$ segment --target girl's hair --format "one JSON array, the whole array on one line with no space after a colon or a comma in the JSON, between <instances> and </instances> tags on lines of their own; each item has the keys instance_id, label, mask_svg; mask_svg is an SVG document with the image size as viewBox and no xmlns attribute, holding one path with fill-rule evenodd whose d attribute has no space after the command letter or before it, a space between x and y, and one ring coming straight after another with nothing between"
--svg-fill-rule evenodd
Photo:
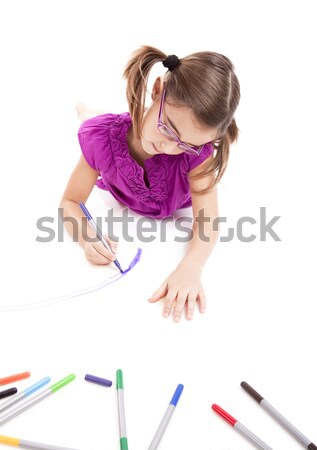
<instances>
[{"instance_id":1,"label":"girl's hair","mask_svg":"<svg viewBox=\"0 0 317 450\"><path fill-rule=\"evenodd\" d=\"M213 144L215 149L211 163L192 178L199 178L214 173L214 180L207 188L198 192L203 194L207 192L219 182L227 166L230 144L237 140L239 131L234 118L234 114L238 105L240 97L240 88L238 79L234 71L234 66L226 56L212 52L207 51L194 53L179 60L179 64L171 71L167 72L165 76L166 84L166 102L176 107L186 106L190 108L198 122L204 127L217 128L217 137ZM168 56L156 48L149 46L143 46L134 52L124 69L123 77L127 80L126 93L132 122L136 130L137 138L141 137L142 124L145 107L145 101L148 78L151 69L155 63L163 62Z\"/></svg>"}]
</instances>

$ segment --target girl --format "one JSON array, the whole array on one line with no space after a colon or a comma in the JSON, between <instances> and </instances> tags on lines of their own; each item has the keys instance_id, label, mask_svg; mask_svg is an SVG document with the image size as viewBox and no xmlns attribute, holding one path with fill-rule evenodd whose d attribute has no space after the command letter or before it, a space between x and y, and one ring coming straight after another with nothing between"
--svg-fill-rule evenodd
<instances>
[{"instance_id":1,"label":"girl","mask_svg":"<svg viewBox=\"0 0 317 450\"><path fill-rule=\"evenodd\" d=\"M179 321L185 307L187 319L191 319L197 302L201 313L205 311L206 302L201 280L202 269L216 242L218 233L213 226L213 221L218 215L216 186L224 173L228 160L230 145L239 137L234 115L240 99L239 83L231 61L223 55L207 51L195 53L180 59L174 55L166 55L155 47L143 46L133 53L124 70L124 77L127 81L126 92L130 113L97 115L78 104L79 116L83 121L78 133L82 154L76 167L71 176L60 204L64 214L77 219L79 230L79 244L83 247L87 260L94 264L108 264L117 257L108 251L101 242L89 242L83 238L82 213L78 203L86 201L94 185L110 191L114 197L138 213L148 217L161 218L172 215L177 209L192 205L193 217L192 237L187 254L148 301L153 302L164 299L163 317L167 317L173 312L174 321ZM152 102L148 109L144 107L148 76L153 65L159 61L167 68L165 75L156 79L152 89ZM203 218L203 240L198 218ZM114 252L117 245L106 237ZM85 233L94 238L93 233L85 228ZM72 227L66 224L67 230L72 234Z\"/></svg>"}]
</instances>

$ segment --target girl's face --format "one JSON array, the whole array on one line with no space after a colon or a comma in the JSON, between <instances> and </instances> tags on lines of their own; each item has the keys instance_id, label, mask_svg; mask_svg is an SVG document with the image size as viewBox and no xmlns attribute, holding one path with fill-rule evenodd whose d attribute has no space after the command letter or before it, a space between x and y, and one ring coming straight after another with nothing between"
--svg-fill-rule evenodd
<instances>
[{"instance_id":1,"label":"girl's face","mask_svg":"<svg viewBox=\"0 0 317 450\"><path fill-rule=\"evenodd\" d=\"M143 121L141 141L143 150L150 155L162 153L176 155L185 152L178 147L176 141L162 134L157 128L160 106L163 90L163 80L160 76L154 83L152 94L152 103L146 110L143 117ZM190 145L198 147L215 139L217 134L217 130L212 128L201 128L194 117L191 109L187 107L175 107L168 104L164 99L163 110L161 121L176 134L181 141Z\"/></svg>"}]
</instances>

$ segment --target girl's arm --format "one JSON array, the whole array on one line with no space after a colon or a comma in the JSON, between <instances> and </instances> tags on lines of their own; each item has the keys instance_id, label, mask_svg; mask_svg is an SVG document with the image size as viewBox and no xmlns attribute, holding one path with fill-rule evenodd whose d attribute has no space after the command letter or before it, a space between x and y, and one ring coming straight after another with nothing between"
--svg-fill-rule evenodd
<instances>
[{"instance_id":1,"label":"girl's arm","mask_svg":"<svg viewBox=\"0 0 317 450\"><path fill-rule=\"evenodd\" d=\"M90 167L82 154L69 180L59 206L64 219L64 224L66 229L73 239L78 242L85 251L86 257L91 263L98 264L107 264L117 257L107 250L101 242L96 237L96 233L88 226L87 221L79 205L80 202L85 203L89 196L100 173ZM115 252L116 243L112 242L106 237ZM87 237L93 239L93 242L88 242Z\"/></svg>"},{"instance_id":2,"label":"girl's arm","mask_svg":"<svg viewBox=\"0 0 317 450\"><path fill-rule=\"evenodd\" d=\"M197 269L202 271L203 267L211 253L217 241L219 233L217 227L214 226L215 220L218 216L218 207L217 190L216 188L204 194L195 193L192 191L199 191L208 187L214 180L214 175L212 174L205 177L191 180L190 184L191 192L193 215L193 228L192 226L193 237L190 242L188 252L180 263L194 265ZM191 171L191 176L201 172L205 165L209 167L212 156L209 156L202 164Z\"/></svg>"},{"instance_id":3,"label":"girl's arm","mask_svg":"<svg viewBox=\"0 0 317 450\"><path fill-rule=\"evenodd\" d=\"M205 177L196 179L191 179L190 183L193 213L193 225L192 229L193 235L186 254L172 274L167 278L149 300L152 303L164 298L163 316L168 318L174 306L174 320L179 321L183 310L186 305L186 318L190 320L193 315L196 302L198 302L201 314L205 311L206 303L205 295L201 282L201 274L204 266L215 245L218 238L218 231L213 229L214 221L218 216L218 211L217 192L216 188L204 194L197 194L192 191L201 190L209 186L214 176L212 174ZM204 168L210 164L212 155L199 166L191 171L191 175L201 172Z\"/></svg>"}]
</instances>

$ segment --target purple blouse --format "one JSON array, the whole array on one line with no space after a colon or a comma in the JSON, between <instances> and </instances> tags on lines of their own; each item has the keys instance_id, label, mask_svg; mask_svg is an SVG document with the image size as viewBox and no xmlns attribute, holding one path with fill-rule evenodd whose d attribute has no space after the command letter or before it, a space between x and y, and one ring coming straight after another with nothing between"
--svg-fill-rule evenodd
<instances>
[{"instance_id":1,"label":"purple blouse","mask_svg":"<svg viewBox=\"0 0 317 450\"><path fill-rule=\"evenodd\" d=\"M78 133L79 142L84 156L87 162L94 170L99 171L100 175L96 183L98 187L107 190L118 200L136 212L142 215L155 218L162 218L172 215L177 209L187 207L191 205L190 189L188 177L188 173L212 154L213 148L211 144L206 144L199 156L183 153L176 155L159 154L146 159L144 163L148 184L144 181L144 170L130 155L127 140L127 132L132 123L131 115L127 112L120 114L104 114L88 119L81 124Z\"/></svg>"}]
</instances>

